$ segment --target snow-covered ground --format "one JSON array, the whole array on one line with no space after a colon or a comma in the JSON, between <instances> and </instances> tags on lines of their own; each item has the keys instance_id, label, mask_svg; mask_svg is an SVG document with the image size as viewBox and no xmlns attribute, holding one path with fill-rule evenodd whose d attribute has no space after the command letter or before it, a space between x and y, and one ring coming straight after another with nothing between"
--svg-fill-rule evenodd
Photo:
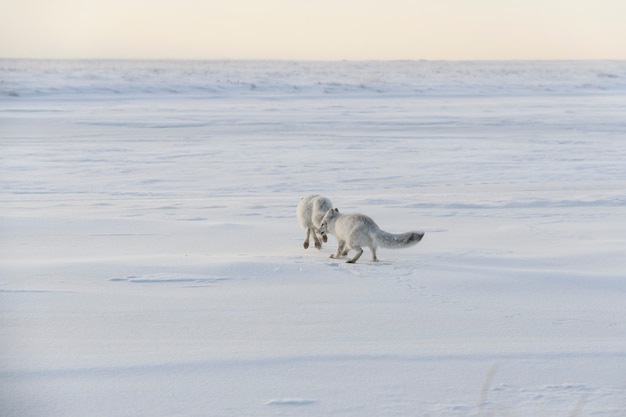
<instances>
[{"instance_id":1,"label":"snow-covered ground","mask_svg":"<svg viewBox=\"0 0 626 417\"><path fill-rule=\"evenodd\" d=\"M228 62L20 61L0 60L0 414L7 417L162 416L612 416L626 416L626 62ZM332 236L322 250L302 248L303 235L294 213L302 195L323 193L343 212L359 211L372 216L387 232L426 231L418 246L402 250L379 249L379 263L370 263L368 250L354 266L329 258L337 246Z\"/></svg>"}]
</instances>

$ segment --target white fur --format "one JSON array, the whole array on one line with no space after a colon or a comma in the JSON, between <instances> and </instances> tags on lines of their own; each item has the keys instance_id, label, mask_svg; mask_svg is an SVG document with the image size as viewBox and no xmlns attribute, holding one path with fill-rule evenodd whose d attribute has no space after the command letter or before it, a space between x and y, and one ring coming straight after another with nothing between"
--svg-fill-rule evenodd
<instances>
[{"instance_id":1,"label":"white fur","mask_svg":"<svg viewBox=\"0 0 626 417\"><path fill-rule=\"evenodd\" d=\"M309 237L312 233L316 249L321 249L322 243L317 235L320 234L322 241L327 243L327 235L319 232L321 221L327 211L332 208L332 204L328 198L318 195L310 195L301 199L297 209L297 217L300 225L306 233L305 239L303 245L306 250L309 246Z\"/></svg>"},{"instance_id":2,"label":"white fur","mask_svg":"<svg viewBox=\"0 0 626 417\"><path fill-rule=\"evenodd\" d=\"M376 254L377 247L394 248L402 248L411 246L417 244L424 237L424 232L410 232L399 234L392 234L381 230L377 224L369 217L365 215L356 213L343 215L339 213L338 209L335 208L328 211L322 219L320 233L330 233L334 235L338 242L337 252L330 257L333 258L339 258L347 255L349 250L353 249L357 252L353 258L347 260L348 263L354 263L359 259L363 252L362 247L369 247L372 254L372 261L378 261Z\"/></svg>"}]
</instances>

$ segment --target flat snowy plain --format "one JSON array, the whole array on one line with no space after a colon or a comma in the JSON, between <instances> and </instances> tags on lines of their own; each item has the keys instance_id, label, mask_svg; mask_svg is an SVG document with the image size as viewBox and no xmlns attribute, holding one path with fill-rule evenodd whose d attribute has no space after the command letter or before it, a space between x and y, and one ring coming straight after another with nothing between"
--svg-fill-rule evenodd
<instances>
[{"instance_id":1,"label":"flat snowy plain","mask_svg":"<svg viewBox=\"0 0 626 417\"><path fill-rule=\"evenodd\" d=\"M242 417L247 416L581 416L618 417L626 415L626 62L222 62L26 61L0 60L0 414L5 417L188 416ZM370 263L368 250L355 266L328 258L337 246L332 236L322 250L302 248L304 236L294 214L300 198L313 192L325 195L343 212L366 212L387 232L426 231L418 246L402 250L379 249L379 263Z\"/></svg>"}]
</instances>

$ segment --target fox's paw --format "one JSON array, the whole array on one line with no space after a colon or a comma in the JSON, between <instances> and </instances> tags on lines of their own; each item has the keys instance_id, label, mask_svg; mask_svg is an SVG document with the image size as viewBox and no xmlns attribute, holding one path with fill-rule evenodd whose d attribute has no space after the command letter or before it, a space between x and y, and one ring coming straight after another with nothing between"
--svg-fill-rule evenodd
<instances>
[{"instance_id":1,"label":"fox's paw","mask_svg":"<svg viewBox=\"0 0 626 417\"><path fill-rule=\"evenodd\" d=\"M309 245L309 242L307 241L306 240L303 244L304 249L308 249Z\"/></svg>"},{"instance_id":2,"label":"fox's paw","mask_svg":"<svg viewBox=\"0 0 626 417\"><path fill-rule=\"evenodd\" d=\"M315 246L317 249L321 249L322 247L322 246L321 242L317 241L315 241Z\"/></svg>"},{"instance_id":3,"label":"fox's paw","mask_svg":"<svg viewBox=\"0 0 626 417\"><path fill-rule=\"evenodd\" d=\"M326 243L328 239L327 240L327 236L325 233L322 237L323 242Z\"/></svg>"}]
</instances>

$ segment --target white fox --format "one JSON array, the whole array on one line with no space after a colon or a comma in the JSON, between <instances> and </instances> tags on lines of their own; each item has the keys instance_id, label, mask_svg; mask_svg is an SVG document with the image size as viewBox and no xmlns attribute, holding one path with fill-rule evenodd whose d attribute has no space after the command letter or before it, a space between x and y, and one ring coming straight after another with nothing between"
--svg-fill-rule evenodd
<instances>
[{"instance_id":1,"label":"white fox","mask_svg":"<svg viewBox=\"0 0 626 417\"><path fill-rule=\"evenodd\" d=\"M328 198L318 195L310 195L302 198L297 208L297 216L300 226L305 230L306 234L303 245L306 250L309 246L309 238L312 232L314 242L317 249L321 249L322 245L318 236L321 222L322 219L328 210L332 209L332 204ZM327 242L327 237L325 233L320 235L324 243Z\"/></svg>"},{"instance_id":2,"label":"white fox","mask_svg":"<svg viewBox=\"0 0 626 417\"><path fill-rule=\"evenodd\" d=\"M392 234L381 230L377 224L368 216L361 214L340 214L337 207L328 211L321 221L320 234L330 233L334 235L338 242L337 252L329 257L334 258L339 258L347 255L350 249L354 249L356 253L354 257L346 261L349 263L354 263L359 259L363 252L362 247L366 246L370 248L372 255L372 261L377 262L376 251L377 247L394 248L402 248L411 246L416 244L424 237L424 232L410 232L399 234Z\"/></svg>"}]
</instances>

